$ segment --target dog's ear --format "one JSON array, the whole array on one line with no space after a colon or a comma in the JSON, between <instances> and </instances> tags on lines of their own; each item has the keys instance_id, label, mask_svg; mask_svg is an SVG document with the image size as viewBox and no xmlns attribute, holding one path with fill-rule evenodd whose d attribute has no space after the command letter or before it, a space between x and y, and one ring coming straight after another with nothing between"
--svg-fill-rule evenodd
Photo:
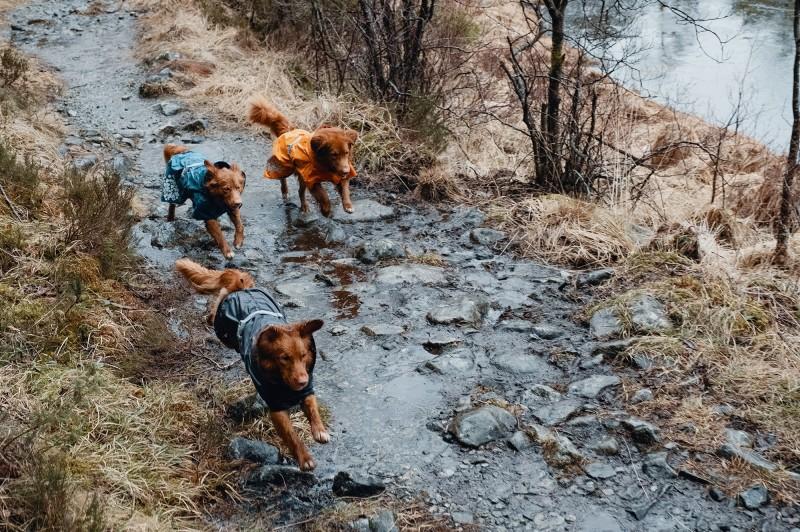
<instances>
[{"instance_id":1,"label":"dog's ear","mask_svg":"<svg viewBox=\"0 0 800 532\"><path fill-rule=\"evenodd\" d=\"M327 143L325 137L319 133L315 133L312 137L310 143L313 152L318 156L324 155L328 152Z\"/></svg>"},{"instance_id":2,"label":"dog's ear","mask_svg":"<svg viewBox=\"0 0 800 532\"><path fill-rule=\"evenodd\" d=\"M300 334L303 336L311 336L315 332L321 329L324 324L323 320L316 319L314 320L306 321L301 323L299 327Z\"/></svg>"},{"instance_id":3,"label":"dog's ear","mask_svg":"<svg viewBox=\"0 0 800 532\"><path fill-rule=\"evenodd\" d=\"M358 132L354 130L350 129L345 129L345 133L347 137L350 141L351 143L355 143L359 136Z\"/></svg>"},{"instance_id":4,"label":"dog's ear","mask_svg":"<svg viewBox=\"0 0 800 532\"><path fill-rule=\"evenodd\" d=\"M257 342L257 345L261 344L262 341L272 343L276 341L280 335L280 331L277 327L273 326L269 326L260 332Z\"/></svg>"},{"instance_id":5,"label":"dog's ear","mask_svg":"<svg viewBox=\"0 0 800 532\"><path fill-rule=\"evenodd\" d=\"M216 176L217 168L212 162L208 160L204 160L204 165L208 173L207 175L207 179L210 179Z\"/></svg>"}]
</instances>

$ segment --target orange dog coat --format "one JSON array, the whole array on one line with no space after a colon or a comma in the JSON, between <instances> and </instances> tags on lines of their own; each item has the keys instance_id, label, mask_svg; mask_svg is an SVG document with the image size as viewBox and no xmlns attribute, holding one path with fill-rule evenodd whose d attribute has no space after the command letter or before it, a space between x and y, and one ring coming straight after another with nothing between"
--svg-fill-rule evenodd
<instances>
[{"instance_id":1,"label":"orange dog coat","mask_svg":"<svg viewBox=\"0 0 800 532\"><path fill-rule=\"evenodd\" d=\"M287 132L276 139L273 144L272 155L268 162L267 168L264 173L265 177L271 179L283 179L295 172L302 178L306 186L310 188L319 182L326 181L332 182L337 185L343 180L355 177L357 174L351 160L350 171L345 178L340 175L321 168L317 165L315 156L311 147L312 134L302 129L295 129Z\"/></svg>"}]
</instances>

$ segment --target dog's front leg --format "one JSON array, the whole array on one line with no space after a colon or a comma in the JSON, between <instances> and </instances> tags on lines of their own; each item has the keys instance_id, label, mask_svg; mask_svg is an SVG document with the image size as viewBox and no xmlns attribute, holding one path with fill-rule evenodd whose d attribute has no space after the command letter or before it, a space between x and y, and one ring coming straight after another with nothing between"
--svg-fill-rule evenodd
<instances>
[{"instance_id":1,"label":"dog's front leg","mask_svg":"<svg viewBox=\"0 0 800 532\"><path fill-rule=\"evenodd\" d=\"M319 205L320 209L322 213L325 217L331 217L331 206L329 198L327 193L321 183L316 183L310 190L312 195L317 201Z\"/></svg>"},{"instance_id":2,"label":"dog's front leg","mask_svg":"<svg viewBox=\"0 0 800 532\"><path fill-rule=\"evenodd\" d=\"M280 181L281 191L283 200L285 203L288 199L289 190L288 188L287 179L285 178L281 178Z\"/></svg>"},{"instance_id":3,"label":"dog's front leg","mask_svg":"<svg viewBox=\"0 0 800 532\"><path fill-rule=\"evenodd\" d=\"M330 440L330 435L326 430L320 415L317 401L315 396L313 394L303 399L301 407L309 422L314 440L320 443L328 443Z\"/></svg>"},{"instance_id":4,"label":"dog's front leg","mask_svg":"<svg viewBox=\"0 0 800 532\"><path fill-rule=\"evenodd\" d=\"M299 194L301 206L301 211L304 213L308 213L308 206L306 196L306 190L307 188L305 183L302 178L303 177L298 177Z\"/></svg>"},{"instance_id":5,"label":"dog's front leg","mask_svg":"<svg viewBox=\"0 0 800 532\"><path fill-rule=\"evenodd\" d=\"M302 441L293 429L288 411L271 411L270 416L274 426L279 436L287 447L291 450L301 470L307 471L315 469L315 463L311 455Z\"/></svg>"},{"instance_id":6,"label":"dog's front leg","mask_svg":"<svg viewBox=\"0 0 800 532\"><path fill-rule=\"evenodd\" d=\"M171 222L175 220L175 216L176 206L175 204L170 204L168 209L167 220L169 222Z\"/></svg>"},{"instance_id":7,"label":"dog's front leg","mask_svg":"<svg viewBox=\"0 0 800 532\"><path fill-rule=\"evenodd\" d=\"M337 185L337 189L341 198L343 209L348 213L353 213L353 206L350 197L349 180L343 180Z\"/></svg>"},{"instance_id":8,"label":"dog's front leg","mask_svg":"<svg viewBox=\"0 0 800 532\"><path fill-rule=\"evenodd\" d=\"M206 227L208 232L212 237L225 257L230 260L234 257L234 254L229 247L224 237L222 230L218 221L214 219L206 221Z\"/></svg>"},{"instance_id":9,"label":"dog's front leg","mask_svg":"<svg viewBox=\"0 0 800 532\"><path fill-rule=\"evenodd\" d=\"M240 209L236 209L229 212L228 215L235 228L234 247L238 249L241 248L244 242L244 231L243 224L241 220L241 213Z\"/></svg>"}]
</instances>

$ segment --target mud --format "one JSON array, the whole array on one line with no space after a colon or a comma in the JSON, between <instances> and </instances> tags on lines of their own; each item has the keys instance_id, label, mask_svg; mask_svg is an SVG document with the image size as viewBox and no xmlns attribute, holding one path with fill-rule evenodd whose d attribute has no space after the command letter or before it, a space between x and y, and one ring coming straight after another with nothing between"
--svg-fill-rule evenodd
<instances>
[{"instance_id":1,"label":"mud","mask_svg":"<svg viewBox=\"0 0 800 532\"><path fill-rule=\"evenodd\" d=\"M515 451L503 439L477 449L463 447L445 430L456 411L487 403L516 405L521 429L532 426L541 383L565 392L571 382L615 371L593 357L588 329L573 320L581 294L569 291L568 272L520 260L472 243L468 231L484 218L473 211L433 207L389 194L369 194L355 184L356 209L371 210L362 201L369 198L394 209L391 218L351 223L299 216L298 207L282 203L278 184L260 179L269 149L264 136L253 131L229 130L199 109L164 117L155 100L140 99L137 88L149 74L134 59L136 15L122 4L92 17L80 14L87 2L63 0L31 3L13 13L10 37L25 50L40 57L61 75L67 87L59 106L80 146L64 147L64 153L89 153L124 170L147 211L137 229L139 253L166 279L174 279L172 261L185 255L212 268L226 265L200 223L191 220L181 207L175 224L165 223L166 206L158 201L164 141L192 142L211 159L239 162L248 175L243 212L247 240L232 264L252 272L260 284L278 295L291 319L325 318L326 326L316 339L322 354L315 375L318 398L330 410L332 443L311 446L318 465L314 488L302 483L275 490L264 489L232 515L213 522L221 528L241 528L263 510L284 526L307 519L334 501L330 486L336 472L345 471L379 476L396 497L422 496L431 511L459 523L473 522L485 530L710 530L791 529L774 506L745 512L731 499L715 502L704 485L641 467L650 453L668 448L668 459L677 468L690 454L667 442L643 448L618 420L626 416L618 388L604 391L595 399L581 398L574 415L554 429L571 440L592 468L563 470L548 464L539 445L526 445L524 434L514 436ZM487 299L490 308L480 324L432 326L426 316L436 306L454 304L465 296ZM358 243L390 238L406 247L408 258L365 266L352 257ZM178 332L209 336L195 297L186 292L186 307L198 317L176 324ZM368 337L363 325L402 325L404 333ZM211 121L208 134L181 133L179 127L201 117ZM413 257L428 254L442 257L444 267L416 264ZM217 344L221 369L239 356ZM242 366L235 364L221 376L227 379L244 378ZM180 133L165 138L157 133L168 123ZM225 221L227 238L232 239L231 225Z\"/></svg>"}]
</instances>

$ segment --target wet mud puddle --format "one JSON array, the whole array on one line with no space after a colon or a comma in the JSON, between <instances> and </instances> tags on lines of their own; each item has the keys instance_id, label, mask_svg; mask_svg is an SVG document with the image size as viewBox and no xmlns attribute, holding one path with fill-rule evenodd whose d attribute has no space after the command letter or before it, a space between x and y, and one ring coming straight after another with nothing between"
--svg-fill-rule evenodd
<instances>
[{"instance_id":1,"label":"wet mud puddle","mask_svg":"<svg viewBox=\"0 0 800 532\"><path fill-rule=\"evenodd\" d=\"M339 212L330 220L300 215L296 206L282 204L278 184L259 179L267 157L266 138L251 131L225 129L209 115L181 104L178 114L166 117L157 100L139 98L137 89L147 75L134 58L136 15L121 3L93 16L81 15L87 2L66 0L30 3L13 13L12 41L56 69L67 85L59 107L69 124L71 143L63 148L80 165L106 162L119 171L137 190L145 212L137 231L139 252L169 280L174 260L184 255L213 268L225 264L202 227L179 208L176 223L165 223L166 208L158 200L163 163L161 148L164 142L191 142L211 160L237 161L250 177L244 196L245 245L232 263L255 274L259 284L276 293L291 319L324 318L327 326L316 338L322 354L315 373L317 395L331 412L331 444L311 446L318 465L316 487L290 486L275 493L283 524L302 520L331 502L330 481L339 470L379 476L398 497L422 496L431 510L458 523L472 522L487 530L714 530L719 523L747 529L756 519L709 499L702 486L674 478L643 475L641 465L651 451L638 448L616 421L594 414L623 407L613 393L584 399L558 423L558 430L570 437L587 463L598 464L593 474L565 474L547 464L536 444L514 450L505 441L516 428L477 450L460 444L445 430L456 412L493 404L523 405L516 409L523 424L531 423L542 384L564 391L570 382L613 372L601 362L593 364L588 332L570 319L577 308L564 294L565 272L518 260L475 243L469 232L484 222L478 210L439 211L429 206L402 204L392 195L375 196L355 187L356 217ZM386 239L405 252L369 265L355 258L357 247L376 254ZM182 126L199 118L210 119L205 135L183 132ZM621 451L604 455L592 444L599 438L615 439ZM187 292L187 307L197 313L196 323L181 323L184 328L202 328L202 317ZM655 505L638 520L630 510L652 499ZM234 363L225 378L243 378L243 369ZM219 347L220 361L235 361L238 355ZM568 363L550 363L553 353L567 354ZM416 262L419 256L441 258L435 265ZM161 135L169 123L178 134Z\"/></svg>"}]
</instances>

